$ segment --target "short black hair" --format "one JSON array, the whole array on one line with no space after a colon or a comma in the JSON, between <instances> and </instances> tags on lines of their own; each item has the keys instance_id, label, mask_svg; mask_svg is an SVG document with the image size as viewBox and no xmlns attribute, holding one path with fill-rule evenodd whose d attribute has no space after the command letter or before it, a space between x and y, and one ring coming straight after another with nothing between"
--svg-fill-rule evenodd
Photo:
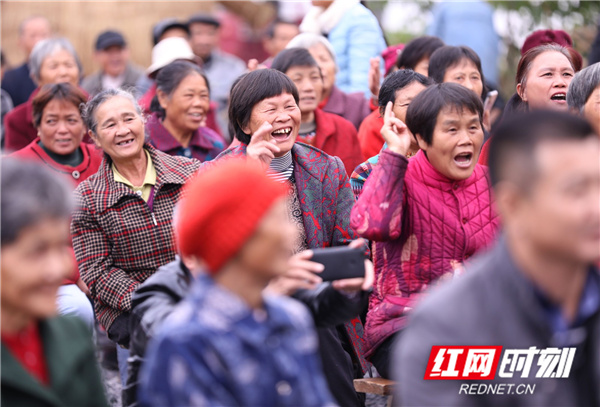
<instances>
[{"instance_id":1,"label":"short black hair","mask_svg":"<svg viewBox=\"0 0 600 407\"><path fill-rule=\"evenodd\" d=\"M233 86L230 94L229 111L229 120L235 132L235 136L241 143L248 144L252 135L246 133L242 130L250 121L252 111L255 105L265 99L287 93L293 96L297 105L299 101L298 90L291 79L281 72L273 69L260 69L243 75Z\"/></svg>"},{"instance_id":2,"label":"short black hair","mask_svg":"<svg viewBox=\"0 0 600 407\"><path fill-rule=\"evenodd\" d=\"M479 72L483 86L483 93L486 93L485 81L481 65L481 61L477 53L470 48L465 46L443 46L435 51L430 58L428 72L428 76L438 83L443 83L445 74L448 69L460 63L464 59L470 60L476 67Z\"/></svg>"},{"instance_id":3,"label":"short black hair","mask_svg":"<svg viewBox=\"0 0 600 407\"><path fill-rule=\"evenodd\" d=\"M583 118L566 112L542 110L535 110L512 116L509 120L505 120L499 125L489 143L488 167L492 186L496 186L499 182L509 180L513 182L524 192L530 191L532 183L536 177L536 172L534 154L536 149L541 143L551 141L580 141L590 138L597 138L590 124Z\"/></svg>"},{"instance_id":4,"label":"short black hair","mask_svg":"<svg viewBox=\"0 0 600 407\"><path fill-rule=\"evenodd\" d=\"M380 108L386 106L390 102L395 103L396 95L397 91L402 89L408 86L414 82L420 83L426 87L434 84L434 81L429 78L410 69L402 69L390 74L384 81L379 91L378 104Z\"/></svg>"},{"instance_id":5,"label":"short black hair","mask_svg":"<svg viewBox=\"0 0 600 407\"><path fill-rule=\"evenodd\" d=\"M396 65L399 69L410 69L414 70L418 63L424 58L428 58L439 48L443 47L445 44L440 38L433 36L421 36L410 41L404 48L398 58Z\"/></svg>"},{"instance_id":6,"label":"short black hair","mask_svg":"<svg viewBox=\"0 0 600 407\"><path fill-rule=\"evenodd\" d=\"M281 72L285 73L292 67L318 67L317 63L308 50L304 48L289 48L281 51L272 61L271 68Z\"/></svg>"},{"instance_id":7,"label":"short black hair","mask_svg":"<svg viewBox=\"0 0 600 407\"><path fill-rule=\"evenodd\" d=\"M273 21L270 23L265 32L265 37L270 38L274 38L275 34L276 27L279 25L291 25L297 27L299 26L296 23L282 19L278 17Z\"/></svg>"},{"instance_id":8,"label":"short black hair","mask_svg":"<svg viewBox=\"0 0 600 407\"><path fill-rule=\"evenodd\" d=\"M433 141L433 135L439 113L444 109L448 107L453 108L461 112L465 110L474 113L478 114L480 122L482 122L483 112L483 104L480 98L472 91L456 83L441 83L429 87L417 95L408 108L406 116L406 124L409 129L415 136L418 134L425 141L427 145L431 145Z\"/></svg>"}]
</instances>

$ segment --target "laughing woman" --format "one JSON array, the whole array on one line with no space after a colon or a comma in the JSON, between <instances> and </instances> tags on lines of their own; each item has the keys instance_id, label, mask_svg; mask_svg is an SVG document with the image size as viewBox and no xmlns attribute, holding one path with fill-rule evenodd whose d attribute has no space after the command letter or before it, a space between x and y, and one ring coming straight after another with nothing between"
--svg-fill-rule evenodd
<instances>
[{"instance_id":1,"label":"laughing woman","mask_svg":"<svg viewBox=\"0 0 600 407\"><path fill-rule=\"evenodd\" d=\"M104 158L97 173L81 183L75 192L76 206L71 227L73 245L81 276L89 288L98 321L106 330L110 339L127 348L129 340L129 312L131 308L131 296L138 286L161 266L174 260L175 254L171 224L173 209L179 198L182 187L200 165L199 161L182 157L173 157L157 150L145 143L144 123L139 106L131 94L121 90L106 90L93 98L85 107L84 116L91 137L104 153ZM126 372L126 352L120 351L119 365L123 378Z\"/></svg>"},{"instance_id":2,"label":"laughing woman","mask_svg":"<svg viewBox=\"0 0 600 407\"><path fill-rule=\"evenodd\" d=\"M431 86L418 94L408 107L405 124L394 116L391 101L386 108L382 133L389 147L383 151L376 166L366 182L362 193L352 211L351 226L362 236L375 242L374 259L376 276L365 327L366 353L382 376L389 378L388 362L395 337L405 324L406 315L423 289L492 242L495 236L499 221L492 207L492 199L486 168L476 163L483 140L482 116L484 107L478 95L462 86L451 82ZM411 133L416 136L420 149L410 161L405 157L411 145Z\"/></svg>"},{"instance_id":3,"label":"laughing woman","mask_svg":"<svg viewBox=\"0 0 600 407\"><path fill-rule=\"evenodd\" d=\"M153 113L146 123L146 130L150 139L150 143L156 148L171 155L176 155L195 158L201 161L211 160L224 150L224 141L221 136L205 125L210 102L210 90L208 81L206 77L198 66L186 61L176 61L162 68L156 77L157 93L150 108Z\"/></svg>"}]
</instances>

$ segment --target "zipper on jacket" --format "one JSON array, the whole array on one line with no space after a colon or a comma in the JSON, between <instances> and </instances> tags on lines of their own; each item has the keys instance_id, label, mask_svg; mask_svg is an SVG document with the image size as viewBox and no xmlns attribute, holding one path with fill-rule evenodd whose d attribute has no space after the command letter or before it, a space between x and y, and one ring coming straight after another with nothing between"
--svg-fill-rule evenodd
<instances>
[{"instance_id":1,"label":"zipper on jacket","mask_svg":"<svg viewBox=\"0 0 600 407\"><path fill-rule=\"evenodd\" d=\"M151 212L151 215L154 225L157 226L157 222L155 216L153 212Z\"/></svg>"}]
</instances>

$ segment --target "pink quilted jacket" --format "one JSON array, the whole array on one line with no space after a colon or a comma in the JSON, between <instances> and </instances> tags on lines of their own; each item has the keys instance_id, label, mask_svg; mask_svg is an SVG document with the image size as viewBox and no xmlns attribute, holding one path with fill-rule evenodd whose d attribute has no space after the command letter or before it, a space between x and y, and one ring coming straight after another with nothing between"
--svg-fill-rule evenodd
<instances>
[{"instance_id":1,"label":"pink quilted jacket","mask_svg":"<svg viewBox=\"0 0 600 407\"><path fill-rule=\"evenodd\" d=\"M373 241L373 252L375 267L375 282L365 326L366 356L370 355L386 338L398 331L404 326L406 312L412 307L420 292L444 273L451 271L453 262L463 262L476 252L492 243L499 225L499 220L493 207L486 166L477 165L471 177L462 181L452 181L435 170L421 150L409 161L404 157L387 150L382 152L378 163L369 177L351 215L351 225L361 236Z\"/></svg>"}]
</instances>

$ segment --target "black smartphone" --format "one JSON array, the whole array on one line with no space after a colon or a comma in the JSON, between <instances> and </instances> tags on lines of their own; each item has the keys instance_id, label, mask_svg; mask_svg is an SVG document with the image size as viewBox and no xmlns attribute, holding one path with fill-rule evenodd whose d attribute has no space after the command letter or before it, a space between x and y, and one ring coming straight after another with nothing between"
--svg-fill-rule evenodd
<instances>
[{"instance_id":1,"label":"black smartphone","mask_svg":"<svg viewBox=\"0 0 600 407\"><path fill-rule=\"evenodd\" d=\"M312 249L313 255L310 260L324 265L324 270L317 274L325 281L331 281L350 278L364 277L365 273L365 263L364 265L365 256L364 249L360 248L351 248L347 246L339 246L328 248Z\"/></svg>"}]
</instances>

